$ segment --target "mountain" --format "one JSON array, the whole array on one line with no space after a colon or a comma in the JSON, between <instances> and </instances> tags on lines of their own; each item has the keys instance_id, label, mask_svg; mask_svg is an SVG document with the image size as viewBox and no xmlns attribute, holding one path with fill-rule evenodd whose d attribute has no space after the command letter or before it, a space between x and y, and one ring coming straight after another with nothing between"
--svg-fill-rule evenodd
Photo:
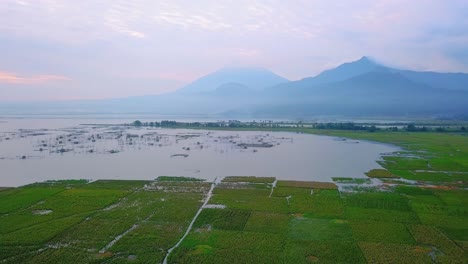
<instances>
[{"instance_id":1,"label":"mountain","mask_svg":"<svg viewBox=\"0 0 468 264\"><path fill-rule=\"evenodd\" d=\"M214 90L215 91L206 92L205 95L218 96L218 97L227 96L241 97L244 96L255 96L258 91L256 91L242 84L233 82L229 82L231 83L226 83L221 85Z\"/></svg>"},{"instance_id":2,"label":"mountain","mask_svg":"<svg viewBox=\"0 0 468 264\"><path fill-rule=\"evenodd\" d=\"M236 83L249 88L255 91L259 91L269 87L288 82L288 80L268 70L261 68L250 68L247 67L243 68L225 68L200 78L176 91L179 94L190 95L204 93L213 91L223 85L230 83Z\"/></svg>"},{"instance_id":3,"label":"mountain","mask_svg":"<svg viewBox=\"0 0 468 264\"><path fill-rule=\"evenodd\" d=\"M367 57L363 57L356 61L343 64L333 69L328 70L316 76L274 86L265 90L262 96L276 102L260 105L250 111L256 115L285 115L289 116L342 114L347 115L418 115L439 115L468 114L468 74L423 72L419 72L395 69L378 64Z\"/></svg>"},{"instance_id":4,"label":"mountain","mask_svg":"<svg viewBox=\"0 0 468 264\"><path fill-rule=\"evenodd\" d=\"M404 76L411 80L429 85L433 87L445 89L456 90L463 90L468 91L468 74L464 73L449 73L427 72L421 72L406 70L393 70L400 73Z\"/></svg>"},{"instance_id":5,"label":"mountain","mask_svg":"<svg viewBox=\"0 0 468 264\"><path fill-rule=\"evenodd\" d=\"M285 95L305 97L316 97L324 95L328 95L331 97L341 96L346 95L350 101L355 97L362 96L369 98L369 96L389 96L393 95L399 97L403 94L410 95L414 93L429 93L442 90L436 89L424 84L413 82L399 73L395 73L388 71L370 71L350 78L345 80L333 82L310 85L306 85L302 82L296 83L292 83L290 88L282 90Z\"/></svg>"},{"instance_id":6,"label":"mountain","mask_svg":"<svg viewBox=\"0 0 468 264\"><path fill-rule=\"evenodd\" d=\"M342 64L335 68L327 70L314 77L310 77L299 80L281 84L275 86L271 88L271 91L278 91L292 89L301 89L328 83L332 83L342 81L363 74L371 72L387 72L391 70L383 66L377 64L367 57L363 56L362 58L356 61Z\"/></svg>"},{"instance_id":7,"label":"mountain","mask_svg":"<svg viewBox=\"0 0 468 264\"><path fill-rule=\"evenodd\" d=\"M225 68L202 77L172 93L154 96L142 96L107 100L54 102L30 104L0 105L0 113L138 113L166 115L223 115L230 118L280 118L291 119L333 115L348 116L388 116L399 117L403 116L424 117L468 117L468 74L453 73L420 72L391 68L377 63L366 56L356 61L345 63L315 76L296 81L289 81L265 69L257 68Z\"/></svg>"},{"instance_id":8,"label":"mountain","mask_svg":"<svg viewBox=\"0 0 468 264\"><path fill-rule=\"evenodd\" d=\"M358 60L353 62L345 63L333 69L327 70L314 77L304 78L301 82L305 82L309 84L318 84L342 81L358 75L370 72L381 71L388 71L389 69L374 62L364 55L362 58Z\"/></svg>"},{"instance_id":9,"label":"mountain","mask_svg":"<svg viewBox=\"0 0 468 264\"><path fill-rule=\"evenodd\" d=\"M305 88L315 86L322 84L339 82L364 74L372 72L384 72L397 73L415 83L424 84L431 87L436 88L452 90L461 90L468 91L468 74L464 73L443 73L426 71L424 72L397 69L378 64L368 57L364 55L362 58L356 61L345 63L340 65L335 68L327 70L314 77L310 77L295 81L278 85L271 88L271 91L284 89ZM383 83L383 80L372 80L377 82Z\"/></svg>"}]
</instances>

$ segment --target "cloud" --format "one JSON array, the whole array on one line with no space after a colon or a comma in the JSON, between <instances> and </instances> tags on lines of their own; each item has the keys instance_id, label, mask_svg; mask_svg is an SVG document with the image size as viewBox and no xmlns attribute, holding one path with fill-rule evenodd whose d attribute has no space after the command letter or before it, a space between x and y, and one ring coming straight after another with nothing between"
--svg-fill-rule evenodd
<instances>
[{"instance_id":1,"label":"cloud","mask_svg":"<svg viewBox=\"0 0 468 264\"><path fill-rule=\"evenodd\" d=\"M241 49L236 49L233 51L239 55L237 56L246 57L257 57L260 53L260 51L258 50L245 49L239 48Z\"/></svg>"},{"instance_id":2,"label":"cloud","mask_svg":"<svg viewBox=\"0 0 468 264\"><path fill-rule=\"evenodd\" d=\"M15 84L41 84L50 82L63 81L67 81L72 80L69 78L64 76L58 75L40 75L26 76L22 76L18 74L9 72L4 72L0 71L0 83Z\"/></svg>"},{"instance_id":3,"label":"cloud","mask_svg":"<svg viewBox=\"0 0 468 264\"><path fill-rule=\"evenodd\" d=\"M155 23L160 24L166 24L179 26L185 29L193 28L193 27L201 29L213 31L217 31L232 28L232 25L219 20L215 17L210 15L204 14L187 14L176 12L163 12L153 17Z\"/></svg>"},{"instance_id":4,"label":"cloud","mask_svg":"<svg viewBox=\"0 0 468 264\"><path fill-rule=\"evenodd\" d=\"M272 70L292 80L312 76L324 70L365 55L371 56L386 64L407 69L468 72L468 2L464 0L443 1L439 0L410 1L404 0L235 0L199 0L195 1L179 0L79 0L0 0L0 69L9 69L9 73L2 73L0 83L52 83L67 87L65 96L76 97L112 97L154 93L175 89L177 85L229 65L261 66ZM60 76L50 75L27 76L19 73L35 73L39 72L62 73L73 78L73 82L65 82ZM139 91L133 83L145 88Z\"/></svg>"}]
</instances>

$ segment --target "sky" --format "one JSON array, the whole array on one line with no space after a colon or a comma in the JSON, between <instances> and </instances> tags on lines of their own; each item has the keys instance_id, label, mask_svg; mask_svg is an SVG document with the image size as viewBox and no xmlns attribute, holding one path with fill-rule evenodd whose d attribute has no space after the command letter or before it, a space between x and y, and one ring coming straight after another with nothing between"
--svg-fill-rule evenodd
<instances>
[{"instance_id":1,"label":"sky","mask_svg":"<svg viewBox=\"0 0 468 264\"><path fill-rule=\"evenodd\" d=\"M291 80L295 80L312 76L345 62L356 60L365 55L387 65L406 69L451 72L468 72L468 1L463 0L259 0L89 0L0 0L0 101L28 101L114 98L166 93L177 89L195 79L224 67L256 66L263 67Z\"/></svg>"}]
</instances>

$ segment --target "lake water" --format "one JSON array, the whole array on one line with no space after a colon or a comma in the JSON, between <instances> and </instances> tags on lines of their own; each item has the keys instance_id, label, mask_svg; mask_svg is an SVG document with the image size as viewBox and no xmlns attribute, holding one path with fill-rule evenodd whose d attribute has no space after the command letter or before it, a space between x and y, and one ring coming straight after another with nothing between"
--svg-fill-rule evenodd
<instances>
[{"instance_id":1,"label":"lake water","mask_svg":"<svg viewBox=\"0 0 468 264\"><path fill-rule=\"evenodd\" d=\"M271 132L248 132L126 127L118 124L129 123L134 120L104 119L0 119L0 186L17 186L47 180L72 179L135 179L150 180L162 176L187 176L211 180L217 177L230 176L273 176L279 179L322 181L332 181L331 177L365 177L364 172L374 168L381 168L376 161L380 159L382 154L398 151L397 147L383 144L330 137L295 133ZM98 123L107 125L81 125Z\"/></svg>"}]
</instances>

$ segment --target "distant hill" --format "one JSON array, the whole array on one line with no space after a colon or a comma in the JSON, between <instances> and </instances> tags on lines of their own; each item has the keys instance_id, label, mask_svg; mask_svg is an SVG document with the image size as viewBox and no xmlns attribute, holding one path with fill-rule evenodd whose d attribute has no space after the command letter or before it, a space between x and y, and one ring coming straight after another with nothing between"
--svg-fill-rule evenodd
<instances>
[{"instance_id":1,"label":"distant hill","mask_svg":"<svg viewBox=\"0 0 468 264\"><path fill-rule=\"evenodd\" d=\"M272 88L276 93L282 96L287 96L316 97L320 95L328 95L332 96L344 95L349 96L349 101L358 96L387 96L394 95L399 98L402 94L409 95L413 93L429 93L443 90L434 88L424 84L415 82L407 78L401 74L388 71L383 71L377 70L363 73L359 75L353 76L348 79L332 82L313 84L309 84L309 81L305 80L282 85L280 90L276 87ZM266 94L269 93L267 89Z\"/></svg>"},{"instance_id":2,"label":"distant hill","mask_svg":"<svg viewBox=\"0 0 468 264\"><path fill-rule=\"evenodd\" d=\"M333 69L327 70L314 77L305 78L299 82L310 84L320 84L341 81L354 77L358 75L370 72L382 71L384 72L390 70L383 66L376 64L372 60L365 56L360 59L356 61L343 64Z\"/></svg>"},{"instance_id":3,"label":"distant hill","mask_svg":"<svg viewBox=\"0 0 468 264\"><path fill-rule=\"evenodd\" d=\"M333 69L327 70L316 76L274 86L265 90L261 97L272 99L270 103L265 103L249 110L254 116L276 116L280 115L289 116L326 115L357 115L361 116L380 115L391 115L395 116L404 115L433 116L468 115L468 74L453 73L420 72L395 69L378 64L367 57L363 57L356 61L343 64Z\"/></svg>"},{"instance_id":4,"label":"distant hill","mask_svg":"<svg viewBox=\"0 0 468 264\"><path fill-rule=\"evenodd\" d=\"M421 72L405 70L393 70L398 72L409 79L418 82L426 84L433 87L438 88L454 90L463 90L468 91L468 74L464 73L449 73L427 72Z\"/></svg>"},{"instance_id":5,"label":"distant hill","mask_svg":"<svg viewBox=\"0 0 468 264\"><path fill-rule=\"evenodd\" d=\"M188 95L191 94L199 94L213 91L219 88L220 86L231 83L235 83L249 88L255 91L259 91L269 87L288 82L288 80L268 70L261 68L250 68L246 67L244 68L225 68L212 73L198 79L176 91L176 93Z\"/></svg>"},{"instance_id":6,"label":"distant hill","mask_svg":"<svg viewBox=\"0 0 468 264\"><path fill-rule=\"evenodd\" d=\"M212 91L206 92L205 95L218 96L234 96L238 97L249 96L255 96L258 91L257 91L242 84L233 82L229 82L231 83L226 83L221 85L214 90Z\"/></svg>"},{"instance_id":7,"label":"distant hill","mask_svg":"<svg viewBox=\"0 0 468 264\"><path fill-rule=\"evenodd\" d=\"M381 65L366 56L356 61L345 63L315 76L292 82L263 68L225 68L202 77L172 93L154 96L144 96L106 100L76 101L0 105L0 113L30 113L62 113L66 112L81 113L152 113L168 115L223 115L230 118L306 118L331 115L368 117L373 116L386 116L399 117L404 116L425 117L457 117L468 118L468 74L454 73L421 72L397 69Z\"/></svg>"},{"instance_id":8,"label":"distant hill","mask_svg":"<svg viewBox=\"0 0 468 264\"><path fill-rule=\"evenodd\" d=\"M275 90L310 87L315 86L320 84L333 83L346 80L363 74L374 72L383 72L398 73L414 83L424 84L431 87L436 88L452 90L461 90L468 91L468 74L464 73L449 73L427 72L422 72L406 70L402 70L388 67L379 64L365 56L358 60L342 64L335 68L327 70L314 77L310 77L300 80L282 84L272 87L272 91ZM376 84L385 82L382 80L367 80L372 81ZM389 81L388 77L385 81Z\"/></svg>"}]
</instances>

